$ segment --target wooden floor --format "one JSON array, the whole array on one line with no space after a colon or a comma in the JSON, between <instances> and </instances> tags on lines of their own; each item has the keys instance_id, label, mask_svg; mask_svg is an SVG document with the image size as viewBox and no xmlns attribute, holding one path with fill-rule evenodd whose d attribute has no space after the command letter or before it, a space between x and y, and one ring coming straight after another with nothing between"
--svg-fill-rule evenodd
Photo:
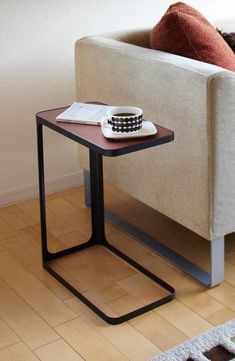
<instances>
[{"instance_id":1,"label":"wooden floor","mask_svg":"<svg viewBox=\"0 0 235 361\"><path fill-rule=\"evenodd\" d=\"M119 360L146 361L155 355L211 328L235 317L235 235L230 235L226 242L226 273L225 282L219 286L209 290L204 287L110 224L106 223L106 233L111 242L175 287L177 292L176 299L170 303L121 325L113 326L107 324L86 307L46 272L41 266L39 212L38 200L30 200L0 209L0 361L77 361L81 360L94 361L114 361ZM58 271L67 276L84 294L95 302L106 312L113 315L118 315L163 296L166 292L148 279L100 246L84 251L77 255L72 255L56 261L54 265ZM155 228L159 232L158 236L188 256L206 267L208 263L208 244L186 230L127 197L114 191L109 187L107 191L107 205L120 212L134 224L147 228L149 232L155 234ZM48 236L51 250L54 251L86 241L90 233L89 211L84 205L82 187L47 196Z\"/></svg>"}]
</instances>

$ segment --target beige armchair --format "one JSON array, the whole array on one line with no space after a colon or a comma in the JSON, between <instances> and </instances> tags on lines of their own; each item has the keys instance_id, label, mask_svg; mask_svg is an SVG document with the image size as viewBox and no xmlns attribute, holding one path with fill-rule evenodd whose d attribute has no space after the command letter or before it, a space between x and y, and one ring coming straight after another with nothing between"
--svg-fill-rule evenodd
<instances>
[{"instance_id":1,"label":"beige armchair","mask_svg":"<svg viewBox=\"0 0 235 361\"><path fill-rule=\"evenodd\" d=\"M175 141L169 144L114 159L105 159L105 175L108 180L134 197L196 233L211 243L211 273L205 272L186 259L167 249L163 250L164 256L207 285L213 286L223 281L224 255L224 235L235 231L235 74L220 67L163 52L153 50L149 48L149 29L94 36L81 39L76 43L75 51L76 63L76 101L87 101L94 100L114 105L134 105L143 108L146 119L151 119L175 132ZM84 169L88 169L86 151L80 146L79 151L80 164ZM141 239L150 243L148 236ZM161 253L162 248L156 245L157 251Z\"/></svg>"}]
</instances>

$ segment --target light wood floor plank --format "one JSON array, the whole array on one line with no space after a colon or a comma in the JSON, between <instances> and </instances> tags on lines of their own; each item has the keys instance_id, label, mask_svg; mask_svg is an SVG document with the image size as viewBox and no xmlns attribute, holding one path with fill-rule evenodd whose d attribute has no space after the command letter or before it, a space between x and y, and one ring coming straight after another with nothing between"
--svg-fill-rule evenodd
<instances>
[{"instance_id":1,"label":"light wood floor plank","mask_svg":"<svg viewBox=\"0 0 235 361\"><path fill-rule=\"evenodd\" d=\"M27 227L26 230L21 231L18 236L12 237L6 240L1 242L2 246L19 262L29 271L36 277L49 289L56 295L63 300L72 296L72 294L53 277L45 270L42 267L41 247L34 242L29 240L32 236L27 233Z\"/></svg>"},{"instance_id":2,"label":"light wood floor plank","mask_svg":"<svg viewBox=\"0 0 235 361\"><path fill-rule=\"evenodd\" d=\"M39 203L39 199L31 199L17 204L17 208L19 209L29 217L33 219L35 222L36 223L40 223L40 212Z\"/></svg>"},{"instance_id":3,"label":"light wood floor plank","mask_svg":"<svg viewBox=\"0 0 235 361\"><path fill-rule=\"evenodd\" d=\"M125 233L116 232L116 233L111 235L109 238L110 243L120 250L125 253L150 271L159 277L164 279L167 283L168 282L174 286L174 282L180 277L186 275L180 270L175 267L139 242L133 239Z\"/></svg>"},{"instance_id":4,"label":"light wood floor plank","mask_svg":"<svg viewBox=\"0 0 235 361\"><path fill-rule=\"evenodd\" d=\"M218 286L207 291L207 292L209 295L217 300L233 311L235 311L235 287L234 287L226 282L223 282L222 284Z\"/></svg>"},{"instance_id":5,"label":"light wood floor plank","mask_svg":"<svg viewBox=\"0 0 235 361\"><path fill-rule=\"evenodd\" d=\"M155 312L151 311L129 321L129 323L145 337L158 347L160 349L164 351L177 345L187 340L187 337L173 325L165 320L161 317Z\"/></svg>"},{"instance_id":6,"label":"light wood floor plank","mask_svg":"<svg viewBox=\"0 0 235 361\"><path fill-rule=\"evenodd\" d=\"M68 273L69 273L88 289L92 290L104 288L108 287L113 284L122 279L136 273L136 271L131 267L112 254L104 247L98 245L91 248L85 249L80 252L76 254L72 254L65 257L59 259L54 262L51 262L51 264L55 263L61 268Z\"/></svg>"},{"instance_id":7,"label":"light wood floor plank","mask_svg":"<svg viewBox=\"0 0 235 361\"><path fill-rule=\"evenodd\" d=\"M165 297L170 294L169 293L169 292L157 284L142 273L138 273L134 275L126 278L117 282L117 284L123 288L136 298L141 300L146 304L153 302L158 299Z\"/></svg>"},{"instance_id":8,"label":"light wood floor plank","mask_svg":"<svg viewBox=\"0 0 235 361\"><path fill-rule=\"evenodd\" d=\"M18 294L45 320L52 326L54 326L72 319L77 315L46 287L35 277L18 262L6 251L0 251L0 275L14 290Z\"/></svg>"},{"instance_id":9,"label":"light wood floor plank","mask_svg":"<svg viewBox=\"0 0 235 361\"><path fill-rule=\"evenodd\" d=\"M76 352L63 340L60 339L56 341L37 349L38 350L34 350L35 353L41 361L60 361L58 360L65 361L83 361L84 359Z\"/></svg>"},{"instance_id":10,"label":"light wood floor plank","mask_svg":"<svg viewBox=\"0 0 235 361\"><path fill-rule=\"evenodd\" d=\"M107 303L108 307L109 307L118 315L123 315L139 308L143 307L145 304L145 302L141 299L139 299L128 293L128 294L115 300L111 301Z\"/></svg>"},{"instance_id":11,"label":"light wood floor plank","mask_svg":"<svg viewBox=\"0 0 235 361\"><path fill-rule=\"evenodd\" d=\"M0 318L0 349L11 345L16 343L20 341L20 340L16 335L4 321Z\"/></svg>"},{"instance_id":12,"label":"light wood floor plank","mask_svg":"<svg viewBox=\"0 0 235 361\"><path fill-rule=\"evenodd\" d=\"M223 324L223 323L233 319L235 319L235 312L230 310L231 309L225 308L211 315L207 318L208 322L209 322L215 326Z\"/></svg>"},{"instance_id":13,"label":"light wood floor plank","mask_svg":"<svg viewBox=\"0 0 235 361\"><path fill-rule=\"evenodd\" d=\"M155 355L159 354L161 350L155 346L152 343L133 327L127 323L122 324L114 326L109 325L82 303L74 297L65 301L82 319L83 319L89 323L89 325L99 333L108 341L112 344L121 352L127 356L129 360L137 361L148 360Z\"/></svg>"},{"instance_id":14,"label":"light wood floor plank","mask_svg":"<svg viewBox=\"0 0 235 361\"><path fill-rule=\"evenodd\" d=\"M80 187L68 189L60 192L59 193L60 198L62 198L70 204L74 206L76 208L82 209L86 209L85 201L84 188L85 187L81 186Z\"/></svg>"},{"instance_id":15,"label":"light wood floor plank","mask_svg":"<svg viewBox=\"0 0 235 361\"><path fill-rule=\"evenodd\" d=\"M90 217L90 210L86 207L84 199L84 188L85 187L81 186L78 188L74 188L70 189L60 192L60 197L75 207L75 208L86 211L87 217ZM117 230L118 229L111 224L112 223L106 222L105 227L106 235L108 236L111 234L116 232ZM90 229L89 228L89 232L88 237L90 233ZM90 224L89 222L89 226L90 228ZM79 223L79 218L78 221Z\"/></svg>"},{"instance_id":16,"label":"light wood floor plank","mask_svg":"<svg viewBox=\"0 0 235 361\"><path fill-rule=\"evenodd\" d=\"M207 293L207 288L199 283L188 276L183 277L179 278L175 281L174 285L177 291L176 298L182 303L193 311L198 314L203 318L207 318L214 313L224 309L224 305L212 297Z\"/></svg>"},{"instance_id":17,"label":"light wood floor plank","mask_svg":"<svg viewBox=\"0 0 235 361\"><path fill-rule=\"evenodd\" d=\"M228 253L225 259L226 259L226 263L227 262L230 264L235 265L235 252L230 252L232 253Z\"/></svg>"},{"instance_id":18,"label":"light wood floor plank","mask_svg":"<svg viewBox=\"0 0 235 361\"><path fill-rule=\"evenodd\" d=\"M89 240L91 233L91 223L90 210L89 208L81 207L74 206L74 203L70 203L65 199L61 197L56 198L58 199L54 199L47 202L47 209L51 212L48 226L53 234L58 235L58 234L55 228L55 224L57 227L57 223L53 224L55 222L56 222L53 218L53 214L60 219L66 224L71 226L72 231L79 230L80 234L84 236L84 240ZM106 234L107 236L115 232L116 228L110 224L111 223L106 222L105 227ZM69 232L63 232L64 234Z\"/></svg>"},{"instance_id":19,"label":"light wood floor plank","mask_svg":"<svg viewBox=\"0 0 235 361\"><path fill-rule=\"evenodd\" d=\"M102 336L96 331L86 322L79 317L77 319L68 322L55 328L58 333L64 338L66 342L76 350L85 360L90 361L111 361L126 361L129 359L121 353L111 344Z\"/></svg>"},{"instance_id":20,"label":"light wood floor plank","mask_svg":"<svg viewBox=\"0 0 235 361\"><path fill-rule=\"evenodd\" d=\"M24 343L21 342L14 345L8 347L4 349L0 350L0 361L38 361L39 359L34 353L30 351Z\"/></svg>"},{"instance_id":21,"label":"light wood floor plank","mask_svg":"<svg viewBox=\"0 0 235 361\"><path fill-rule=\"evenodd\" d=\"M207 321L176 300L173 301L154 310L156 313L169 322L177 328L184 334L190 338L207 331L212 328L212 325Z\"/></svg>"},{"instance_id":22,"label":"light wood floor plank","mask_svg":"<svg viewBox=\"0 0 235 361\"><path fill-rule=\"evenodd\" d=\"M55 340L59 337L48 325L48 324L39 317L38 314L33 311L28 304L23 301L7 284L0 279L0 316L11 328L16 334L19 337L32 349L39 347Z\"/></svg>"},{"instance_id":23,"label":"light wood floor plank","mask_svg":"<svg viewBox=\"0 0 235 361\"><path fill-rule=\"evenodd\" d=\"M106 286L108 287L97 288L93 290L87 290L84 294L88 299L92 300L97 304L104 304L115 300L128 294L128 291L121 287L117 284L112 284L114 285Z\"/></svg>"},{"instance_id":24,"label":"light wood floor plank","mask_svg":"<svg viewBox=\"0 0 235 361\"><path fill-rule=\"evenodd\" d=\"M65 231L62 233L60 229L60 234L70 233L66 230L70 227L72 231L78 230L86 236L86 235L91 233L91 223L89 215L89 209L78 209L71 204L65 200L61 198L56 198L58 199L51 200L47 202L47 209L51 212L51 216L48 224L49 228L53 234L57 235L59 234L56 228L57 226L56 218L60 219L60 220L64 226L67 226Z\"/></svg>"},{"instance_id":25,"label":"light wood floor plank","mask_svg":"<svg viewBox=\"0 0 235 361\"><path fill-rule=\"evenodd\" d=\"M33 218L30 217L20 210L17 205L11 205L11 206L0 208L0 217L10 224L11 227L16 230L19 230L36 223Z\"/></svg>"},{"instance_id":26,"label":"light wood floor plank","mask_svg":"<svg viewBox=\"0 0 235 361\"><path fill-rule=\"evenodd\" d=\"M85 243L88 240L89 236L84 235L78 228L78 230L65 234L58 236L59 241L60 240L69 247L70 247Z\"/></svg>"},{"instance_id":27,"label":"light wood floor plank","mask_svg":"<svg viewBox=\"0 0 235 361\"><path fill-rule=\"evenodd\" d=\"M12 229L11 225L7 222L0 216L0 241L11 237L17 235L17 231L13 228Z\"/></svg>"},{"instance_id":28,"label":"light wood floor plank","mask_svg":"<svg viewBox=\"0 0 235 361\"><path fill-rule=\"evenodd\" d=\"M38 245L41 249L41 229L39 224L31 226L25 228L18 233L30 241L34 244ZM67 244L62 240L59 237L59 235L55 235L50 231L50 227L48 225L47 230L47 234L48 250L53 253L61 250L65 248L67 248ZM61 230L61 235L64 235L64 233L66 229L62 223L58 227L57 231ZM53 216L53 220L56 224L60 220L54 220L54 215ZM72 231L68 227L67 231L68 233Z\"/></svg>"},{"instance_id":29,"label":"light wood floor plank","mask_svg":"<svg viewBox=\"0 0 235 361\"><path fill-rule=\"evenodd\" d=\"M228 262L226 262L225 265L225 279L228 283L234 287L235 287L235 264L232 264Z\"/></svg>"}]
</instances>

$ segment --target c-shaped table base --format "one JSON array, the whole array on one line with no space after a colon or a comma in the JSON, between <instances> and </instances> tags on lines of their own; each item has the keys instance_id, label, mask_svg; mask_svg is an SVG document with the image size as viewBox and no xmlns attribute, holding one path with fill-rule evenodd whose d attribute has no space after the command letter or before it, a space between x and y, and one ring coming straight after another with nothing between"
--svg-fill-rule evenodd
<instances>
[{"instance_id":1,"label":"c-shaped table base","mask_svg":"<svg viewBox=\"0 0 235 361\"><path fill-rule=\"evenodd\" d=\"M44 172L43 141L42 123L38 121L37 126L38 154L39 183L40 201L41 227L43 267L61 283L84 303L104 320L111 324L119 324L160 306L170 301L174 298L175 294L174 288L143 267L132 259L110 244L108 242L105 236L104 223L104 207L103 184L103 164L102 155L96 151L91 149L89 150L90 160L90 181L92 233L91 238L86 243L76 246L54 253L48 251L47 241L45 195ZM50 261L71 254L75 252L79 252L95 245L102 245L144 274L169 292L169 295L128 313L117 317L111 317L106 314L73 286L50 266Z\"/></svg>"}]
</instances>

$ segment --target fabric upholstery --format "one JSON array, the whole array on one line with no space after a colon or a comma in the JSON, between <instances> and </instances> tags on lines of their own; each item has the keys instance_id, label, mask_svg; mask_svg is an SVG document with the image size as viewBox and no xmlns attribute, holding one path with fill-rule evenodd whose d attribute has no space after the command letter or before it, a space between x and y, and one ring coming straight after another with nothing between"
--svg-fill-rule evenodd
<instances>
[{"instance_id":1,"label":"fabric upholstery","mask_svg":"<svg viewBox=\"0 0 235 361\"><path fill-rule=\"evenodd\" d=\"M143 108L145 117L173 130L176 134L174 142L116 158L105 158L105 175L111 182L141 201L187 227L207 239L212 239L235 230L234 214L235 210L235 196L232 201L228 189L220 189L225 185L235 190L235 162L233 148L233 134L235 114L235 107L228 93L235 94L235 74L217 66L178 56L137 46L140 32L142 42L148 41L149 29L141 31L103 35L81 39L76 44L76 101L98 101L114 105L131 105ZM79 145L79 158L81 167L88 168L87 150ZM135 45L127 43L129 38ZM226 204L232 206L229 211Z\"/></svg>"},{"instance_id":2,"label":"fabric upholstery","mask_svg":"<svg viewBox=\"0 0 235 361\"><path fill-rule=\"evenodd\" d=\"M211 109L213 122L211 126L212 126L213 167L212 182L213 191L212 196L212 206L211 225L214 235L227 234L235 231L235 152L235 77L228 74L221 74L220 76L211 79L211 84L212 100Z\"/></svg>"},{"instance_id":3,"label":"fabric upholstery","mask_svg":"<svg viewBox=\"0 0 235 361\"><path fill-rule=\"evenodd\" d=\"M235 56L233 52L226 42L222 37L200 12L188 5L181 2L171 5L162 18L150 32L150 38L151 48L176 54L197 60L217 65L233 71L235 71Z\"/></svg>"}]
</instances>

